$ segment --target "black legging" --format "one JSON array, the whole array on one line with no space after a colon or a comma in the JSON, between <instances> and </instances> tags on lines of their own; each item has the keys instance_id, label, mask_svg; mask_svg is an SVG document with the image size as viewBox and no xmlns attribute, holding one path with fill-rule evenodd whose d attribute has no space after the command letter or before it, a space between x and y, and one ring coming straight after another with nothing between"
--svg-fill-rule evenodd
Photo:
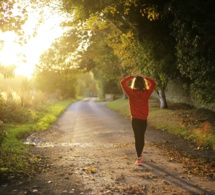
<instances>
[{"instance_id":1,"label":"black legging","mask_svg":"<svg viewBox=\"0 0 215 195\"><path fill-rule=\"evenodd\" d=\"M142 153L145 143L145 133L147 125L147 120L143 120L135 118L134 119L133 117L131 122L135 138L135 144L136 152L138 157L141 157Z\"/></svg>"}]
</instances>

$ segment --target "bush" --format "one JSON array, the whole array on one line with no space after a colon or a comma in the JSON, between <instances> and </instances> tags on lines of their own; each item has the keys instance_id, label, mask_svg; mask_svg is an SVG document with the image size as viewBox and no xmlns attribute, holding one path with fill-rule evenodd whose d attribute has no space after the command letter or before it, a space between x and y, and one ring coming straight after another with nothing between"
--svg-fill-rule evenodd
<instances>
[{"instance_id":1,"label":"bush","mask_svg":"<svg viewBox=\"0 0 215 195\"><path fill-rule=\"evenodd\" d=\"M6 136L6 132L4 128L4 124L1 120L0 123L0 148L1 146L3 141Z\"/></svg>"},{"instance_id":2,"label":"bush","mask_svg":"<svg viewBox=\"0 0 215 195\"><path fill-rule=\"evenodd\" d=\"M0 96L0 121L3 121L4 118L6 105L3 99L1 93Z\"/></svg>"},{"instance_id":3,"label":"bush","mask_svg":"<svg viewBox=\"0 0 215 195\"><path fill-rule=\"evenodd\" d=\"M0 93L0 121L4 122L5 123L23 123L30 122L32 119L32 111L28 108L25 107L21 105L21 101L20 97L17 93L13 91L8 91L10 92L6 92Z\"/></svg>"},{"instance_id":4,"label":"bush","mask_svg":"<svg viewBox=\"0 0 215 195\"><path fill-rule=\"evenodd\" d=\"M27 123L31 121L32 119L32 111L28 109L22 107L16 110L11 114L12 116L13 121L17 123Z\"/></svg>"}]
</instances>

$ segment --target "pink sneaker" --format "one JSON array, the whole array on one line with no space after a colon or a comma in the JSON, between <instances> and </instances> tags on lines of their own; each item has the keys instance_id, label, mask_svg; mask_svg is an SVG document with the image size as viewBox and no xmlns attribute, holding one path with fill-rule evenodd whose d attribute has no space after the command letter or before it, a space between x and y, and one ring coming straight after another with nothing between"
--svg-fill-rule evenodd
<instances>
[{"instance_id":1,"label":"pink sneaker","mask_svg":"<svg viewBox=\"0 0 215 195\"><path fill-rule=\"evenodd\" d=\"M143 164L142 159L139 159L134 163L138 166L142 166Z\"/></svg>"}]
</instances>

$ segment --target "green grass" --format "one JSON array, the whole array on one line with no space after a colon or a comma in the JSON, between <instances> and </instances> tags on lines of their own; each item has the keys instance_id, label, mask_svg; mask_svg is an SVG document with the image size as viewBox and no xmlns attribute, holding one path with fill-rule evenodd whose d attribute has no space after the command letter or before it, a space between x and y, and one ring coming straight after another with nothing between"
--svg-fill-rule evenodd
<instances>
[{"instance_id":1,"label":"green grass","mask_svg":"<svg viewBox=\"0 0 215 195\"><path fill-rule=\"evenodd\" d=\"M74 100L64 100L66 101L61 101L53 103L50 103L41 107L39 111L34 111L35 113L33 114L37 115L37 121L30 123L32 122L25 124L11 124L7 125L6 129L7 135L7 139L3 142L3 146L6 148L13 146L18 146L18 145L23 142L19 140L25 139L30 133L31 133L35 131L46 130L48 130L50 126L51 125L55 122L58 117Z\"/></svg>"},{"instance_id":2,"label":"green grass","mask_svg":"<svg viewBox=\"0 0 215 195\"><path fill-rule=\"evenodd\" d=\"M71 103L76 100L66 100L64 101L55 102L45 105L41 106L39 110L33 111L35 116L34 121L26 124L6 124L5 128L7 135L3 141L0 153L1 157L0 162L0 180L1 176L4 172L11 171L9 172L25 171L29 168L30 170L29 163L29 158L27 161L26 156L28 156L28 148L23 142L27 137L29 135L34 132L44 130L48 130L52 124L56 121L58 117Z\"/></svg>"},{"instance_id":3,"label":"green grass","mask_svg":"<svg viewBox=\"0 0 215 195\"><path fill-rule=\"evenodd\" d=\"M128 100L122 99L117 99L117 100L107 103L106 106L111 109L115 110L120 113L120 115L124 116L125 117L130 117L129 107Z\"/></svg>"},{"instance_id":4,"label":"green grass","mask_svg":"<svg viewBox=\"0 0 215 195\"><path fill-rule=\"evenodd\" d=\"M149 126L154 126L155 128L163 131L167 131L172 134L180 136L187 140L194 142L199 146L206 147L215 150L215 130L213 122L213 112L208 116L208 120L203 123L201 122L202 116L202 112L197 109L185 107L181 105L177 104L170 104L170 109L159 109L159 101L155 99L150 99L149 103L150 107L148 119ZM128 101L127 99L118 99L106 104L108 108L115 110L121 115L125 117L130 117ZM210 113L208 110L206 113ZM212 121L210 119L212 115ZM205 118L205 113L204 116Z\"/></svg>"}]
</instances>

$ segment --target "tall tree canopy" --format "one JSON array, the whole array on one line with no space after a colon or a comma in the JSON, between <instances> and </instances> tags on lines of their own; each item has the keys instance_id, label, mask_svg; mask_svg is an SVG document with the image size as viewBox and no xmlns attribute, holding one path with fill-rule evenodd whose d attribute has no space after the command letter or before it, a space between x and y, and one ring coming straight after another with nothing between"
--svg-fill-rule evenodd
<instances>
[{"instance_id":1,"label":"tall tree canopy","mask_svg":"<svg viewBox=\"0 0 215 195\"><path fill-rule=\"evenodd\" d=\"M162 12L158 11L164 9L164 1L159 4L159 10L154 4L149 1L145 4L141 1L107 1L103 2L99 1L95 7L95 1L65 1L65 7L68 11L72 9L75 13L76 22L81 22L83 26L92 32L92 36L97 37L100 32L107 34L103 40L112 50L113 54L117 57L121 67L121 73L128 74L142 72L154 77L157 81L160 87L161 95L163 96L166 84L170 76L173 76L173 72L169 73L172 70L176 71L175 57L173 52L168 52L174 50L174 45L168 43L175 42L171 36L170 37L168 23L161 19L158 21ZM108 66L114 67L114 65L112 64ZM166 107L165 103L162 107Z\"/></svg>"},{"instance_id":2,"label":"tall tree canopy","mask_svg":"<svg viewBox=\"0 0 215 195\"><path fill-rule=\"evenodd\" d=\"M91 30L91 36L97 36L100 30L106 31L106 37L104 40L108 45L113 48L113 53L118 59L123 70L131 73L140 71L149 74L157 80L161 97L165 98L164 93L167 83L169 79L178 77L185 78L192 90L201 101L206 102L214 102L214 97L215 93L214 86L214 32L214 13L212 8L214 7L214 0L208 0L204 1L198 0L187 1L185 0L180 1L172 0L123 0L115 1L113 0L105 1L85 0L81 1L75 0L64 0L63 3L65 9L69 12L74 14L76 24L81 24L84 29ZM213 92L209 94L208 91L212 89Z\"/></svg>"},{"instance_id":3,"label":"tall tree canopy","mask_svg":"<svg viewBox=\"0 0 215 195\"><path fill-rule=\"evenodd\" d=\"M51 49L41 57L41 61L37 68L37 75L47 72L49 73L70 71L72 66L80 70L94 71L95 78L101 81L104 89L109 90L112 82L117 85L120 76L127 74L144 73L154 78L157 82L158 86L157 90L163 103L161 106L166 108L165 99L165 90L169 79L180 78L189 85L191 90L200 101L205 102L214 102L215 88L214 75L215 71L215 67L214 63L215 59L214 55L215 47L214 40L215 13L213 12L214 0L192 0L188 1L184 0L121 0L117 1L113 0L104 1L100 0L73 0L53 1L43 0L42 3L46 3L53 7L62 5L64 9L73 18L64 22L64 26L72 26L73 30L53 44ZM6 1L4 0L0 2L1 8L1 13L0 28L2 32L8 29L16 31L20 36L22 31L21 27L28 16L26 10L25 3L21 4L13 4L17 1ZM39 6L43 5L33 0L30 0ZM14 9L18 10L14 16Z\"/></svg>"}]
</instances>

